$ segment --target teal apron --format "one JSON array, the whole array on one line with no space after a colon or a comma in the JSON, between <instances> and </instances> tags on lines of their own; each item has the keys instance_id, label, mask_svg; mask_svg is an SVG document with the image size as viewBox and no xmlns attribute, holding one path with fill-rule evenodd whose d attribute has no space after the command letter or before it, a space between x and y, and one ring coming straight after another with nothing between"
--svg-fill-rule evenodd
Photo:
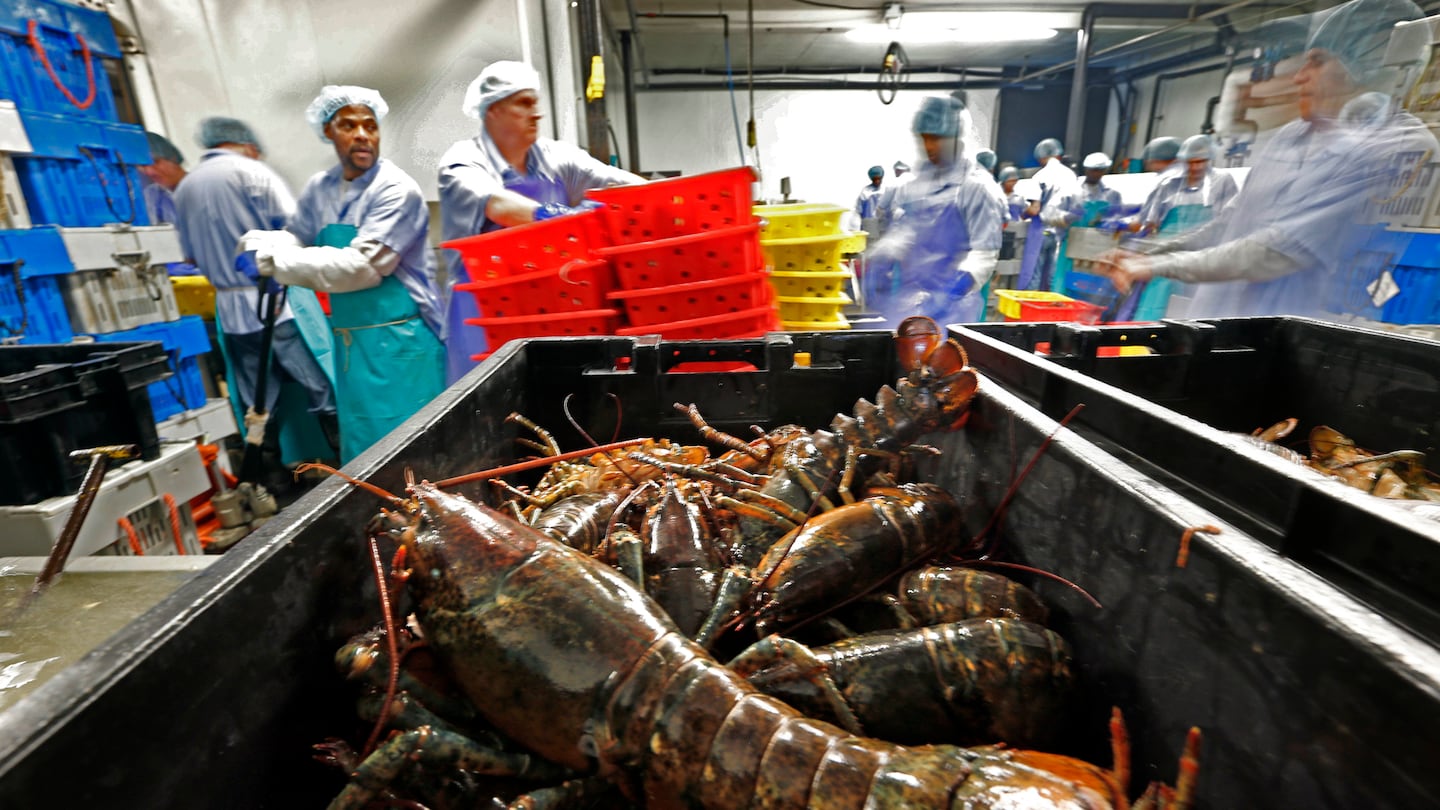
<instances>
[{"instance_id":1,"label":"teal apron","mask_svg":"<svg viewBox=\"0 0 1440 810\"><path fill-rule=\"evenodd\" d=\"M330 324L334 345L335 391L341 438L341 463L348 463L444 390L445 359L444 346L424 320L418 307L401 282L393 277L385 277L377 287L355 292L330 294ZM348 247L358 231L353 225L329 224L317 236L317 246Z\"/></svg>"},{"instance_id":2,"label":"teal apron","mask_svg":"<svg viewBox=\"0 0 1440 810\"><path fill-rule=\"evenodd\" d=\"M1185 287L1169 278L1155 277L1146 282L1140 291L1133 315L1129 320L1144 321L1160 320L1165 317L1171 296ZM1191 230L1209 222L1213 216L1212 207L1196 204L1174 206L1166 215L1156 233L1162 235L1173 235Z\"/></svg>"}]
</instances>

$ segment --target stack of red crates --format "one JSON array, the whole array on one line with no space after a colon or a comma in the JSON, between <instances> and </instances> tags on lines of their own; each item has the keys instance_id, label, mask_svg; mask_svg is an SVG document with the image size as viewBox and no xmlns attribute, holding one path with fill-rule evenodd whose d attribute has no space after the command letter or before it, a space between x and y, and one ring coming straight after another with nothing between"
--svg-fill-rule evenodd
<instances>
[{"instance_id":1,"label":"stack of red crates","mask_svg":"<svg viewBox=\"0 0 1440 810\"><path fill-rule=\"evenodd\" d=\"M587 197L602 204L600 211L610 246L597 252L611 263L618 286L607 298L622 303L628 324L616 332L622 335L658 334L667 339L735 338L755 336L780 327L759 238L759 226L752 213L751 186L756 177L749 166L726 170L644 184L589 191Z\"/></svg>"}]
</instances>

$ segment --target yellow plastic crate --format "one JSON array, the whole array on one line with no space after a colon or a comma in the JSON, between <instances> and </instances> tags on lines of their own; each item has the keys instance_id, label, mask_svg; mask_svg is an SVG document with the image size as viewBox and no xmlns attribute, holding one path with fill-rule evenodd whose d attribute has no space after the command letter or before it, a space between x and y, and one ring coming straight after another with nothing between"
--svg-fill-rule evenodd
<instances>
[{"instance_id":1,"label":"yellow plastic crate","mask_svg":"<svg viewBox=\"0 0 1440 810\"><path fill-rule=\"evenodd\" d=\"M824 272L805 272L779 271L770 273L770 281L777 295L791 297L830 297L844 294L849 280L853 278L853 273L846 271Z\"/></svg>"},{"instance_id":2,"label":"yellow plastic crate","mask_svg":"<svg viewBox=\"0 0 1440 810\"><path fill-rule=\"evenodd\" d=\"M867 237L863 231L822 236L787 239L761 239L761 248L768 264L777 272L812 272L831 273L844 271L843 255L863 252Z\"/></svg>"},{"instance_id":3,"label":"yellow plastic crate","mask_svg":"<svg viewBox=\"0 0 1440 810\"><path fill-rule=\"evenodd\" d=\"M796 203L752 207L753 214L762 220L760 235L762 239L782 239L832 235L841 233L840 222L847 209L831 204Z\"/></svg>"},{"instance_id":4,"label":"yellow plastic crate","mask_svg":"<svg viewBox=\"0 0 1440 810\"><path fill-rule=\"evenodd\" d=\"M1046 291L996 290L998 311L1009 320L1022 321L1075 321L1083 323L1096 323L1105 308L1060 294Z\"/></svg>"},{"instance_id":5,"label":"yellow plastic crate","mask_svg":"<svg viewBox=\"0 0 1440 810\"><path fill-rule=\"evenodd\" d=\"M837 313L830 319L826 320L782 321L782 328L786 331L830 331L845 330L850 328L849 321L841 314Z\"/></svg>"},{"instance_id":6,"label":"yellow plastic crate","mask_svg":"<svg viewBox=\"0 0 1440 810\"><path fill-rule=\"evenodd\" d=\"M172 276L171 280L178 309L181 316L196 315L212 320L215 316L215 290L207 278L203 276Z\"/></svg>"},{"instance_id":7,"label":"yellow plastic crate","mask_svg":"<svg viewBox=\"0 0 1440 810\"><path fill-rule=\"evenodd\" d=\"M811 324L833 324L844 321L847 327L832 326L815 328L848 328L848 324L841 311L843 307L852 303L852 299L848 295L841 294L836 296L817 297L809 296L801 297L777 296L776 298L782 323Z\"/></svg>"}]
</instances>

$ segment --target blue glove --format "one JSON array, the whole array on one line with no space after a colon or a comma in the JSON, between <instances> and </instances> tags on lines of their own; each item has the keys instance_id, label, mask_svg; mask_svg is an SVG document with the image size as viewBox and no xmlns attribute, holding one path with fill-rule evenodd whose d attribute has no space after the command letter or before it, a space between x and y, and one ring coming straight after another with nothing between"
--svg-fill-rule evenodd
<instances>
[{"instance_id":1,"label":"blue glove","mask_svg":"<svg viewBox=\"0 0 1440 810\"><path fill-rule=\"evenodd\" d=\"M952 299L957 299L963 297L973 288L975 279L968 271L961 270L957 272L957 278L949 294Z\"/></svg>"},{"instance_id":2,"label":"blue glove","mask_svg":"<svg viewBox=\"0 0 1440 810\"><path fill-rule=\"evenodd\" d=\"M261 292L278 293L282 287L273 277L263 276L259 271L255 251L244 251L237 256L234 263L235 269L257 284Z\"/></svg>"},{"instance_id":3,"label":"blue glove","mask_svg":"<svg viewBox=\"0 0 1440 810\"><path fill-rule=\"evenodd\" d=\"M551 219L573 213L576 211L567 206L556 203L544 203L534 213L534 221L538 222Z\"/></svg>"}]
</instances>

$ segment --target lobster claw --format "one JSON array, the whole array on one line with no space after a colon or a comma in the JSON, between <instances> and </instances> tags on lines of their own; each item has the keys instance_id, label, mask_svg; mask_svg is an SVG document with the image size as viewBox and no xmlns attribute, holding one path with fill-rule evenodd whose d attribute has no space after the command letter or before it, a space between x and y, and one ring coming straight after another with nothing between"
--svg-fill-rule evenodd
<instances>
[{"instance_id":1,"label":"lobster claw","mask_svg":"<svg viewBox=\"0 0 1440 810\"><path fill-rule=\"evenodd\" d=\"M904 320L896 330L895 339L898 360L902 369L908 374L922 367L928 354L942 341L942 332L934 320L923 316L912 316Z\"/></svg>"}]
</instances>

